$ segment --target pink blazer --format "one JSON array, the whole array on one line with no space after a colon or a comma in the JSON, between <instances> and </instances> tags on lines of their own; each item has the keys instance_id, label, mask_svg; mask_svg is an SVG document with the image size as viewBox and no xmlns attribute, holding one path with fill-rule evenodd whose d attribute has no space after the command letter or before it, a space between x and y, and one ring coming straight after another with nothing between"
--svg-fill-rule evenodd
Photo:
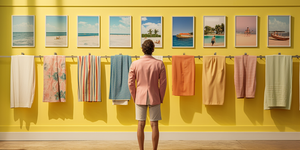
<instances>
[{"instance_id":1,"label":"pink blazer","mask_svg":"<svg viewBox=\"0 0 300 150\"><path fill-rule=\"evenodd\" d=\"M158 60L153 57L149 55L145 55L138 60L132 63L129 71L128 80L129 89L132 97L135 103L139 105L146 105L147 97L147 92L149 97L150 103L150 105L157 105L161 103L163 103L163 99L165 94L166 86L166 72L164 64L161 60ZM137 82L137 88L135 85L135 79ZM158 84L159 82L160 80L160 85Z\"/></svg>"}]
</instances>

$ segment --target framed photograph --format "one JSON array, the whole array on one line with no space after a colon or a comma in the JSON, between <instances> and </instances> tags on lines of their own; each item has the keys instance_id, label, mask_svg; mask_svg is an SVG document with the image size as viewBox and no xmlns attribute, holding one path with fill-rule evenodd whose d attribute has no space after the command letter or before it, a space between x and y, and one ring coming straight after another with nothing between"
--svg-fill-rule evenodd
<instances>
[{"instance_id":1,"label":"framed photograph","mask_svg":"<svg viewBox=\"0 0 300 150\"><path fill-rule=\"evenodd\" d=\"M162 46L162 16L142 16L141 19L141 47L144 41L149 39L153 41L155 45L155 47L161 48Z\"/></svg>"},{"instance_id":2,"label":"framed photograph","mask_svg":"<svg viewBox=\"0 0 300 150\"><path fill-rule=\"evenodd\" d=\"M131 16L109 16L109 47L131 47Z\"/></svg>"},{"instance_id":3,"label":"framed photograph","mask_svg":"<svg viewBox=\"0 0 300 150\"><path fill-rule=\"evenodd\" d=\"M68 45L68 16L56 15L54 16L46 16L45 35L45 46L48 47L67 47Z\"/></svg>"},{"instance_id":4,"label":"framed photograph","mask_svg":"<svg viewBox=\"0 0 300 150\"><path fill-rule=\"evenodd\" d=\"M235 16L235 47L257 47L257 39L258 35L257 30L258 32L257 23L257 16Z\"/></svg>"},{"instance_id":5,"label":"framed photograph","mask_svg":"<svg viewBox=\"0 0 300 150\"><path fill-rule=\"evenodd\" d=\"M172 19L172 48L194 48L194 16L173 16Z\"/></svg>"},{"instance_id":6,"label":"framed photograph","mask_svg":"<svg viewBox=\"0 0 300 150\"><path fill-rule=\"evenodd\" d=\"M77 16L77 47L100 47L100 43L99 20L99 16Z\"/></svg>"},{"instance_id":7,"label":"framed photograph","mask_svg":"<svg viewBox=\"0 0 300 150\"><path fill-rule=\"evenodd\" d=\"M289 15L269 15L268 18L268 47L291 47L291 16Z\"/></svg>"},{"instance_id":8,"label":"framed photograph","mask_svg":"<svg viewBox=\"0 0 300 150\"><path fill-rule=\"evenodd\" d=\"M12 47L35 47L35 16L31 15L12 15Z\"/></svg>"},{"instance_id":9,"label":"framed photograph","mask_svg":"<svg viewBox=\"0 0 300 150\"><path fill-rule=\"evenodd\" d=\"M203 19L203 26L204 30L203 43L203 47L226 47L226 16L204 16Z\"/></svg>"}]
</instances>

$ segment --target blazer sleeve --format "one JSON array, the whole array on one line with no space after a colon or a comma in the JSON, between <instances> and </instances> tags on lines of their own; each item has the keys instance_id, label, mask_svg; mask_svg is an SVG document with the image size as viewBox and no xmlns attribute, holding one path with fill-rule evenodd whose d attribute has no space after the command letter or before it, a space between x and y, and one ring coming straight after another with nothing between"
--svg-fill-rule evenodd
<instances>
[{"instance_id":1,"label":"blazer sleeve","mask_svg":"<svg viewBox=\"0 0 300 150\"><path fill-rule=\"evenodd\" d=\"M163 62L161 63L160 78L160 100L162 104L163 102L163 101L166 89L167 81L166 76L166 72L165 67Z\"/></svg>"},{"instance_id":2,"label":"blazer sleeve","mask_svg":"<svg viewBox=\"0 0 300 150\"><path fill-rule=\"evenodd\" d=\"M136 79L135 68L134 64L132 63L129 70L128 79L128 84L129 90L134 101L135 103L136 94L135 79Z\"/></svg>"}]
</instances>

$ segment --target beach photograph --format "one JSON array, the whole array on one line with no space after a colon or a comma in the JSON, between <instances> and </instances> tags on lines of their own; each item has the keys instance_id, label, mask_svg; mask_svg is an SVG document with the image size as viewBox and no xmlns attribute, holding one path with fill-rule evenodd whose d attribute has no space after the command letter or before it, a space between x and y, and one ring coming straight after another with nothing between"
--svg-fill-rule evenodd
<instances>
[{"instance_id":1,"label":"beach photograph","mask_svg":"<svg viewBox=\"0 0 300 150\"><path fill-rule=\"evenodd\" d=\"M131 16L110 16L109 23L109 47L131 47Z\"/></svg>"},{"instance_id":2,"label":"beach photograph","mask_svg":"<svg viewBox=\"0 0 300 150\"><path fill-rule=\"evenodd\" d=\"M141 47L144 41L149 39L153 41L155 45L155 47L157 47L161 48L162 46L162 17L160 16L154 17L146 16L142 16L141 19Z\"/></svg>"},{"instance_id":3,"label":"beach photograph","mask_svg":"<svg viewBox=\"0 0 300 150\"><path fill-rule=\"evenodd\" d=\"M277 16L273 15L269 15L268 18L268 47L290 47L291 45L291 16L289 15L282 15Z\"/></svg>"},{"instance_id":4,"label":"beach photograph","mask_svg":"<svg viewBox=\"0 0 300 150\"><path fill-rule=\"evenodd\" d=\"M35 16L31 15L17 16L19 15L13 15L12 18L12 47L35 47Z\"/></svg>"},{"instance_id":5,"label":"beach photograph","mask_svg":"<svg viewBox=\"0 0 300 150\"><path fill-rule=\"evenodd\" d=\"M175 48L194 48L194 16L186 16L182 17L177 16L173 16L172 19L172 47Z\"/></svg>"},{"instance_id":6,"label":"beach photograph","mask_svg":"<svg viewBox=\"0 0 300 150\"><path fill-rule=\"evenodd\" d=\"M235 47L257 47L257 16L235 16Z\"/></svg>"},{"instance_id":7,"label":"beach photograph","mask_svg":"<svg viewBox=\"0 0 300 150\"><path fill-rule=\"evenodd\" d=\"M226 16L204 16L203 19L204 34L203 41L203 47L226 47Z\"/></svg>"},{"instance_id":8,"label":"beach photograph","mask_svg":"<svg viewBox=\"0 0 300 150\"><path fill-rule=\"evenodd\" d=\"M100 47L100 43L99 28L99 16L77 16L77 30L78 28L77 35L77 47Z\"/></svg>"},{"instance_id":9,"label":"beach photograph","mask_svg":"<svg viewBox=\"0 0 300 150\"><path fill-rule=\"evenodd\" d=\"M67 33L68 29L67 24L68 26L68 20L67 16L46 16L46 31L45 46L48 47L67 47L68 45Z\"/></svg>"}]
</instances>

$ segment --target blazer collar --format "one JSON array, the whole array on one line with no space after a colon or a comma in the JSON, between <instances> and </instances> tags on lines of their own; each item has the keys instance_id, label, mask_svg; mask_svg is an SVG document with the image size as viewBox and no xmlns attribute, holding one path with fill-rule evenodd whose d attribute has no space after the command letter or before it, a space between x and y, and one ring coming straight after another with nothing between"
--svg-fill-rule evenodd
<instances>
[{"instance_id":1,"label":"blazer collar","mask_svg":"<svg viewBox=\"0 0 300 150\"><path fill-rule=\"evenodd\" d=\"M144 58L155 58L151 56L153 55L145 55L141 57Z\"/></svg>"}]
</instances>

